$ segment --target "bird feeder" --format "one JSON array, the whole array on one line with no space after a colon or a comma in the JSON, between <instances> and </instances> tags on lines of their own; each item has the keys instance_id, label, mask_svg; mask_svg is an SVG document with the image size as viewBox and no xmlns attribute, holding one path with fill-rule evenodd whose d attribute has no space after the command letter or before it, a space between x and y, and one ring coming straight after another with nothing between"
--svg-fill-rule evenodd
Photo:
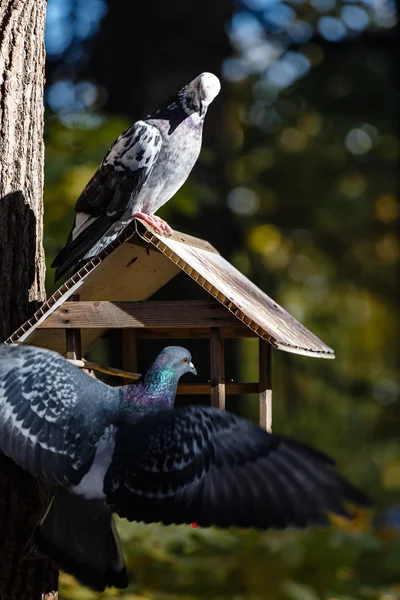
<instances>
[{"instance_id":1,"label":"bird feeder","mask_svg":"<svg viewBox=\"0 0 400 600\"><path fill-rule=\"evenodd\" d=\"M55 350L79 366L110 372L123 377L126 382L137 377L137 344L144 338L162 339L209 338L210 366L210 383L181 383L178 388L178 394L193 395L210 395L212 405L224 409L226 395L248 393L259 394L259 420L261 427L271 431L272 410L271 349L320 358L335 358L332 350L222 257L214 247L206 241L177 232L168 238L157 235L143 222L136 220L126 228L114 242L71 277L44 303L34 316L9 337L6 343L23 343ZM225 382L224 343L227 338L244 338L253 337L258 339L259 351L259 380L253 383ZM97 340L114 328L122 331L123 370L110 369L87 363L82 358ZM188 300L158 301L150 299L157 291L182 271L209 294L209 300Z\"/></svg>"}]
</instances>

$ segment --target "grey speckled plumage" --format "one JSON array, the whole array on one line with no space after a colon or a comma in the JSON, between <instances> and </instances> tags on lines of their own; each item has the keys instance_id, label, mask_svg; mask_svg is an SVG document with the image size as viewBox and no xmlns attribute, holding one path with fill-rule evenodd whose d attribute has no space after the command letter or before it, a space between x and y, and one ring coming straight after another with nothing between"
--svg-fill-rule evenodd
<instances>
[{"instance_id":1,"label":"grey speckled plumage","mask_svg":"<svg viewBox=\"0 0 400 600\"><path fill-rule=\"evenodd\" d=\"M122 230L136 215L148 222L159 233L172 234L170 226L153 214L174 195L187 179L197 159L201 149L203 125L208 106L220 91L219 79L210 73L202 73L143 120L135 123L120 135L108 152L100 166L79 197L75 207L76 217L66 245L51 265L56 268L55 281L73 266L96 255L117 237Z\"/></svg>"},{"instance_id":2,"label":"grey speckled plumage","mask_svg":"<svg viewBox=\"0 0 400 600\"><path fill-rule=\"evenodd\" d=\"M173 407L179 377L186 372L196 373L189 353L182 347L167 347L159 355L143 379L130 386L111 387L77 369L58 354L47 350L26 346L0 345L0 450L33 475L57 486L55 496L35 534L37 546L65 571L74 575L85 585L100 591L108 586L127 587L128 581L121 546L104 490L104 480L111 463L119 429L127 426L136 428L139 421L149 412Z\"/></svg>"},{"instance_id":3,"label":"grey speckled plumage","mask_svg":"<svg viewBox=\"0 0 400 600\"><path fill-rule=\"evenodd\" d=\"M0 450L33 474L59 486L51 505L35 535L38 546L62 568L90 587L101 590L108 586L124 587L128 582L122 550L112 517L113 512L132 521L172 523L197 523L202 526L273 528L300 527L329 524L327 511L350 517L344 501L367 505L366 496L334 470L334 461L324 454L296 441L267 433L248 421L228 412L205 406L191 406L173 410L177 384L182 374L195 371L189 352L182 347L167 347L159 355L145 376L135 384L118 388L109 386L85 374L51 351L25 346L0 346Z\"/></svg>"}]
</instances>

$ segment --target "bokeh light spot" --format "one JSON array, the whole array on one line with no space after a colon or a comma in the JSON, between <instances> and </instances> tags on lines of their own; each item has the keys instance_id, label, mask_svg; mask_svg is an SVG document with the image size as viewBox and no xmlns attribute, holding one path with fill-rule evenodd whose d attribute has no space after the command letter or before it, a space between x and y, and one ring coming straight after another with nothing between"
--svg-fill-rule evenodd
<instances>
[{"instance_id":1,"label":"bokeh light spot","mask_svg":"<svg viewBox=\"0 0 400 600\"><path fill-rule=\"evenodd\" d=\"M364 177L356 171L346 173L339 178L338 182L338 186L341 194L350 199L354 199L360 197L366 190L367 184Z\"/></svg>"},{"instance_id":2,"label":"bokeh light spot","mask_svg":"<svg viewBox=\"0 0 400 600\"><path fill-rule=\"evenodd\" d=\"M313 136L317 135L321 131L323 124L323 120L321 115L315 112L311 113L305 113L299 116L298 121L299 129L303 132L308 135Z\"/></svg>"},{"instance_id":3,"label":"bokeh light spot","mask_svg":"<svg viewBox=\"0 0 400 600\"><path fill-rule=\"evenodd\" d=\"M376 245L376 250L377 254L382 261L389 265L393 265L399 262L400 256L400 245L399 240L395 234L389 233L382 238Z\"/></svg>"},{"instance_id":4,"label":"bokeh light spot","mask_svg":"<svg viewBox=\"0 0 400 600\"><path fill-rule=\"evenodd\" d=\"M296 14L295 10L286 4L278 2L273 4L265 11L263 15L264 19L271 28L271 24L274 31L280 30L284 28L289 22L294 22L296 18Z\"/></svg>"},{"instance_id":5,"label":"bokeh light spot","mask_svg":"<svg viewBox=\"0 0 400 600\"><path fill-rule=\"evenodd\" d=\"M342 40L347 34L347 30L345 26L342 21L338 18L329 16L319 18L318 26L318 30L322 37L323 37L328 41L334 42Z\"/></svg>"},{"instance_id":6,"label":"bokeh light spot","mask_svg":"<svg viewBox=\"0 0 400 600\"><path fill-rule=\"evenodd\" d=\"M358 155L362 155L367 153L371 149L373 145L373 141L368 133L364 130L360 128L355 128L349 131L345 139L345 144L348 150L353 154Z\"/></svg>"},{"instance_id":7,"label":"bokeh light spot","mask_svg":"<svg viewBox=\"0 0 400 600\"><path fill-rule=\"evenodd\" d=\"M286 152L292 153L301 152L305 147L307 143L307 137L304 132L298 129L291 127L286 127L281 133L279 137L279 144L282 149Z\"/></svg>"},{"instance_id":8,"label":"bokeh light spot","mask_svg":"<svg viewBox=\"0 0 400 600\"><path fill-rule=\"evenodd\" d=\"M305 21L297 20L297 21L290 23L286 26L286 30L292 41L294 43L302 44L306 42L312 37L313 33L313 29L310 24Z\"/></svg>"},{"instance_id":9,"label":"bokeh light spot","mask_svg":"<svg viewBox=\"0 0 400 600\"><path fill-rule=\"evenodd\" d=\"M390 193L381 193L375 201L375 213L378 219L383 222L388 224L395 222L399 218L400 214L400 204L398 198L394 194Z\"/></svg>"},{"instance_id":10,"label":"bokeh light spot","mask_svg":"<svg viewBox=\"0 0 400 600\"><path fill-rule=\"evenodd\" d=\"M252 215L257 212L259 205L259 198L257 194L252 190L248 188L244 187L237 187L231 191L228 195L227 201L230 209L235 213L241 215Z\"/></svg>"},{"instance_id":11,"label":"bokeh light spot","mask_svg":"<svg viewBox=\"0 0 400 600\"><path fill-rule=\"evenodd\" d=\"M347 5L342 8L341 13L341 17L345 24L351 29L358 32L363 30L370 24L370 19L367 12L363 9L357 6L353 5Z\"/></svg>"},{"instance_id":12,"label":"bokeh light spot","mask_svg":"<svg viewBox=\"0 0 400 600\"><path fill-rule=\"evenodd\" d=\"M266 224L256 226L250 233L249 238L249 247L254 251L261 254L268 254L273 252L281 245L281 235L278 229L272 225Z\"/></svg>"},{"instance_id":13,"label":"bokeh light spot","mask_svg":"<svg viewBox=\"0 0 400 600\"><path fill-rule=\"evenodd\" d=\"M310 4L318 11L323 13L324 12L329 12L333 10L336 4L336 0L310 0Z\"/></svg>"},{"instance_id":14,"label":"bokeh light spot","mask_svg":"<svg viewBox=\"0 0 400 600\"><path fill-rule=\"evenodd\" d=\"M315 272L314 264L309 257L303 254L300 254L295 256L288 269L288 273L291 279L295 281L300 282L313 275Z\"/></svg>"}]
</instances>

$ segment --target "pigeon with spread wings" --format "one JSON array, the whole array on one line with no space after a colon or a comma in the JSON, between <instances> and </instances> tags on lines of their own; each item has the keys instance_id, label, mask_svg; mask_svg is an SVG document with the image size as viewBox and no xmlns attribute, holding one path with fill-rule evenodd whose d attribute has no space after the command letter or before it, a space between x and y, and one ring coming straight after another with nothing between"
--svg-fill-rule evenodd
<instances>
[{"instance_id":1,"label":"pigeon with spread wings","mask_svg":"<svg viewBox=\"0 0 400 600\"><path fill-rule=\"evenodd\" d=\"M324 454L294 440L268 433L245 419L212 407L192 406L173 410L178 382L183 373L196 373L189 351L181 347L167 347L159 355L147 373L137 383L120 387L111 387L85 374L53 351L22 346L0 346L0 450L29 472L57 486L55 496L35 535L37 545L63 569L94 589L101 590L108 586L125 587L128 582L123 554L112 516L113 512L132 521L172 523L196 523L203 526L258 528L262 529L327 525L329 511L350 518L345 502L367 506L367 497L334 470L334 461Z\"/></svg>"}]
</instances>

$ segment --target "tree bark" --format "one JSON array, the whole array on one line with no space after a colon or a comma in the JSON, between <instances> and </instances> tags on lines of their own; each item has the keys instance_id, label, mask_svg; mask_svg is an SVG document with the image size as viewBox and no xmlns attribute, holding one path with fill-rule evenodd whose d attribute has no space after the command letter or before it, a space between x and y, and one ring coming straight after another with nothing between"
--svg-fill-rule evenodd
<instances>
[{"instance_id":1,"label":"tree bark","mask_svg":"<svg viewBox=\"0 0 400 600\"><path fill-rule=\"evenodd\" d=\"M0 0L0 281L1 285L0 304L0 341L4 339L32 314L45 297L44 280L45 271L42 241L44 144L43 139L44 34L46 0ZM37 555L30 541L33 529L42 515L51 497L50 488L20 469L4 456L0 456L0 600L39 600L56 598L57 573L48 560Z\"/></svg>"}]
</instances>

